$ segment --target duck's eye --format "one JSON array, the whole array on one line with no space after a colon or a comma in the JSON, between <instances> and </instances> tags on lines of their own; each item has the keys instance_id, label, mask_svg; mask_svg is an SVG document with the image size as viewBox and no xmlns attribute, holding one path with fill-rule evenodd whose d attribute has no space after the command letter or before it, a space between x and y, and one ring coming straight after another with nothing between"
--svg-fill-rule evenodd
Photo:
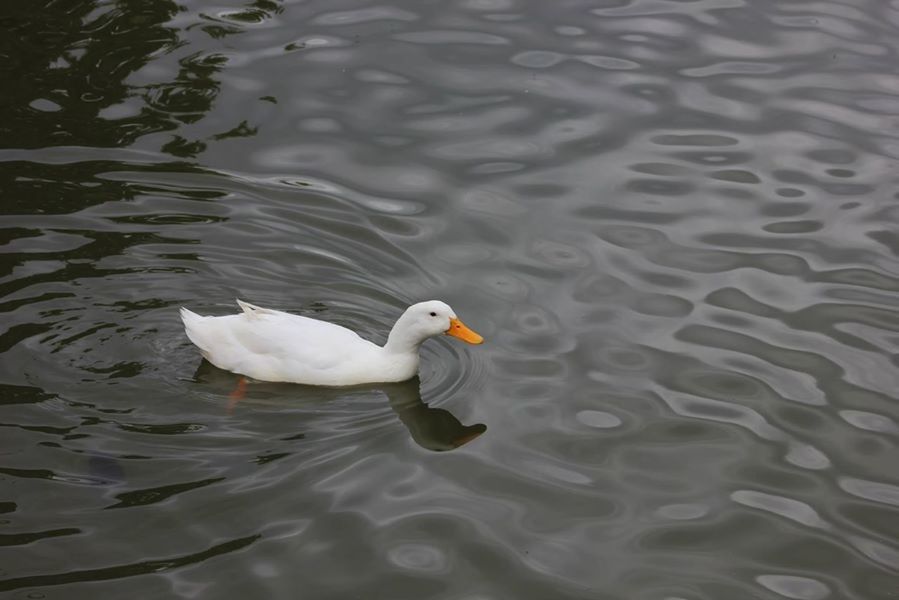
<instances>
[{"instance_id":1,"label":"duck's eye","mask_svg":"<svg viewBox=\"0 0 899 600\"><path fill-rule=\"evenodd\" d=\"M435 312L430 312L430 316L432 317L436 317L437 315L437 313Z\"/></svg>"}]
</instances>

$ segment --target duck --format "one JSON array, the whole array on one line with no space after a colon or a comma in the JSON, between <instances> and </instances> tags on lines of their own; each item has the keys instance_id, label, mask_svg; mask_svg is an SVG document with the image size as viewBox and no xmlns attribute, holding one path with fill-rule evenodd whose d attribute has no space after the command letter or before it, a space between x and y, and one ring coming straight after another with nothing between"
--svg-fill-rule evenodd
<instances>
[{"instance_id":1,"label":"duck","mask_svg":"<svg viewBox=\"0 0 899 600\"><path fill-rule=\"evenodd\" d=\"M421 302L409 306L395 322L384 345L380 346L361 337L352 330L333 323L273 309L264 308L236 299L242 313L221 316L203 316L182 307L180 313L187 337L200 351L204 358L218 368L258 381L337 387L377 383L392 383L410 380L418 374L420 361L419 348L426 339L442 334L452 336L470 344L481 344L484 338L464 324L448 304L437 300Z\"/></svg>"}]
</instances>

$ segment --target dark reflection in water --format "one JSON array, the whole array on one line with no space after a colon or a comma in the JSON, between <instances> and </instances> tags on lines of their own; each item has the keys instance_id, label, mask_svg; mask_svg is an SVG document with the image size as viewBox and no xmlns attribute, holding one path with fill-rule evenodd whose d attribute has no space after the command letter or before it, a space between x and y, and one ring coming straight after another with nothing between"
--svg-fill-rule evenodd
<instances>
[{"instance_id":1,"label":"dark reflection in water","mask_svg":"<svg viewBox=\"0 0 899 600\"><path fill-rule=\"evenodd\" d=\"M177 72L170 75L163 70L154 76L147 67L156 57L172 52L184 43L170 23L181 8L174 2L167 0L149 3L127 0L111 2L63 2L45 0L35 3L6 5L0 14L4 25L5 65L3 76L9 84L0 105L5 115L3 146L10 148L42 148L75 145L97 148L129 146L140 136L174 130L203 118L221 89L214 77L227 60L221 54L198 51L179 59ZM174 134L161 150L178 157L194 156L205 148L205 143ZM243 123L218 137L252 135L252 130Z\"/></svg>"},{"instance_id":2,"label":"dark reflection in water","mask_svg":"<svg viewBox=\"0 0 899 600\"><path fill-rule=\"evenodd\" d=\"M420 381L416 378L410 381L381 388L388 398L390 405L401 421L408 429L415 442L424 448L435 451L443 451L452 450L470 442L484 433L488 428L483 424L464 425L448 410L429 406L421 400Z\"/></svg>"},{"instance_id":3,"label":"dark reflection in water","mask_svg":"<svg viewBox=\"0 0 899 600\"><path fill-rule=\"evenodd\" d=\"M420 379L416 377L405 382L334 389L302 385L253 382L243 386L241 377L217 368L203 359L194 374L194 378L198 383L211 385L221 394L228 393L231 398L227 404L227 412L232 415L239 406L252 410L254 404L262 403L269 407L287 406L299 404L312 406L334 402L341 398L362 394L386 397L387 403L408 431L414 441L423 448L434 451L446 451L455 449L474 440L488 429L484 424L463 425L449 410L429 406L422 400ZM362 413L359 418L363 419L367 416Z\"/></svg>"}]
</instances>

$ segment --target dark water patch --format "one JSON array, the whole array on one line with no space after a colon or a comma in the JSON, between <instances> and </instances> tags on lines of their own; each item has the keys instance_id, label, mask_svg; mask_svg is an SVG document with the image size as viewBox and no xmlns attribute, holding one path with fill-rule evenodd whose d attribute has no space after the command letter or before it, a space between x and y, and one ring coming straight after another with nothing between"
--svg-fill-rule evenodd
<instances>
[{"instance_id":1,"label":"dark water patch","mask_svg":"<svg viewBox=\"0 0 899 600\"><path fill-rule=\"evenodd\" d=\"M36 387L11 385L4 384L0 386L0 404L30 404L43 402L55 397L54 395L46 392Z\"/></svg>"},{"instance_id":2,"label":"dark water patch","mask_svg":"<svg viewBox=\"0 0 899 600\"><path fill-rule=\"evenodd\" d=\"M789 235L790 234L799 234L810 233L821 230L824 225L821 221L813 220L795 220L791 221L783 221L771 223L764 226L765 231L772 233Z\"/></svg>"},{"instance_id":3,"label":"dark water patch","mask_svg":"<svg viewBox=\"0 0 899 600\"><path fill-rule=\"evenodd\" d=\"M14 326L9 329L0 335L0 351L4 351L8 350L17 344L26 339L33 337L50 330L49 326L34 324L24 324Z\"/></svg>"},{"instance_id":4,"label":"dark water patch","mask_svg":"<svg viewBox=\"0 0 899 600\"><path fill-rule=\"evenodd\" d=\"M66 572L5 579L0 580L0 590L8 591L25 588L63 585L69 583L94 582L113 580L147 574L164 572L194 564L242 550L260 539L261 535L254 535L213 545L207 549L196 553L177 555L170 558L159 559L130 564L83 570L74 570Z\"/></svg>"},{"instance_id":5,"label":"dark water patch","mask_svg":"<svg viewBox=\"0 0 899 600\"><path fill-rule=\"evenodd\" d=\"M254 461L255 462L260 465L263 465L289 456L292 454L287 452L281 453L274 453L257 456ZM287 439L292 439L290 438L284 438Z\"/></svg>"},{"instance_id":6,"label":"dark water patch","mask_svg":"<svg viewBox=\"0 0 899 600\"><path fill-rule=\"evenodd\" d=\"M73 528L65 528L61 529L51 530L35 532L12 534L0 534L0 546L24 546L40 540L63 536L74 535L82 533L81 529Z\"/></svg>"},{"instance_id":7,"label":"dark water patch","mask_svg":"<svg viewBox=\"0 0 899 600\"><path fill-rule=\"evenodd\" d=\"M157 435L178 435L194 433L201 431L206 428L203 425L194 423L167 423L149 424L127 423L121 423L118 425L122 430Z\"/></svg>"},{"instance_id":8,"label":"dark water patch","mask_svg":"<svg viewBox=\"0 0 899 600\"><path fill-rule=\"evenodd\" d=\"M163 502L177 495L214 484L224 480L224 478L211 478L206 480L177 484L172 484L150 489L135 490L117 494L118 503L104 507L106 509L128 508L154 504Z\"/></svg>"},{"instance_id":9,"label":"dark water patch","mask_svg":"<svg viewBox=\"0 0 899 600\"><path fill-rule=\"evenodd\" d=\"M0 467L0 473L14 477L23 478L32 478L52 480L57 478L56 474L51 471L43 469L18 469L14 468Z\"/></svg>"},{"instance_id":10,"label":"dark water patch","mask_svg":"<svg viewBox=\"0 0 899 600\"><path fill-rule=\"evenodd\" d=\"M29 431L44 433L52 435L65 436L76 429L77 429L77 426L65 428L59 427L30 425L15 425L3 423L0 423L0 427L17 427Z\"/></svg>"}]
</instances>

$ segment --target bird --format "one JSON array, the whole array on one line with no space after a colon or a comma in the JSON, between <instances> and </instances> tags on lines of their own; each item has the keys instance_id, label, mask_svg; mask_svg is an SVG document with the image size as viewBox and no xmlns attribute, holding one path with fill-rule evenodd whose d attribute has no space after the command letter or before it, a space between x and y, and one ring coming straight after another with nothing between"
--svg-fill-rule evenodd
<instances>
[{"instance_id":1,"label":"bird","mask_svg":"<svg viewBox=\"0 0 899 600\"><path fill-rule=\"evenodd\" d=\"M364 339L350 329L330 322L257 306L238 299L237 303L243 312L224 316L202 316L182 307L180 313L187 337L198 348L205 359L217 367L258 381L291 383L336 387L407 381L417 375L420 361L419 348L426 339L441 334L452 336L471 344L481 344L484 338L464 324L448 304L435 300L420 302L409 306L397 320L383 347Z\"/></svg>"}]
</instances>

